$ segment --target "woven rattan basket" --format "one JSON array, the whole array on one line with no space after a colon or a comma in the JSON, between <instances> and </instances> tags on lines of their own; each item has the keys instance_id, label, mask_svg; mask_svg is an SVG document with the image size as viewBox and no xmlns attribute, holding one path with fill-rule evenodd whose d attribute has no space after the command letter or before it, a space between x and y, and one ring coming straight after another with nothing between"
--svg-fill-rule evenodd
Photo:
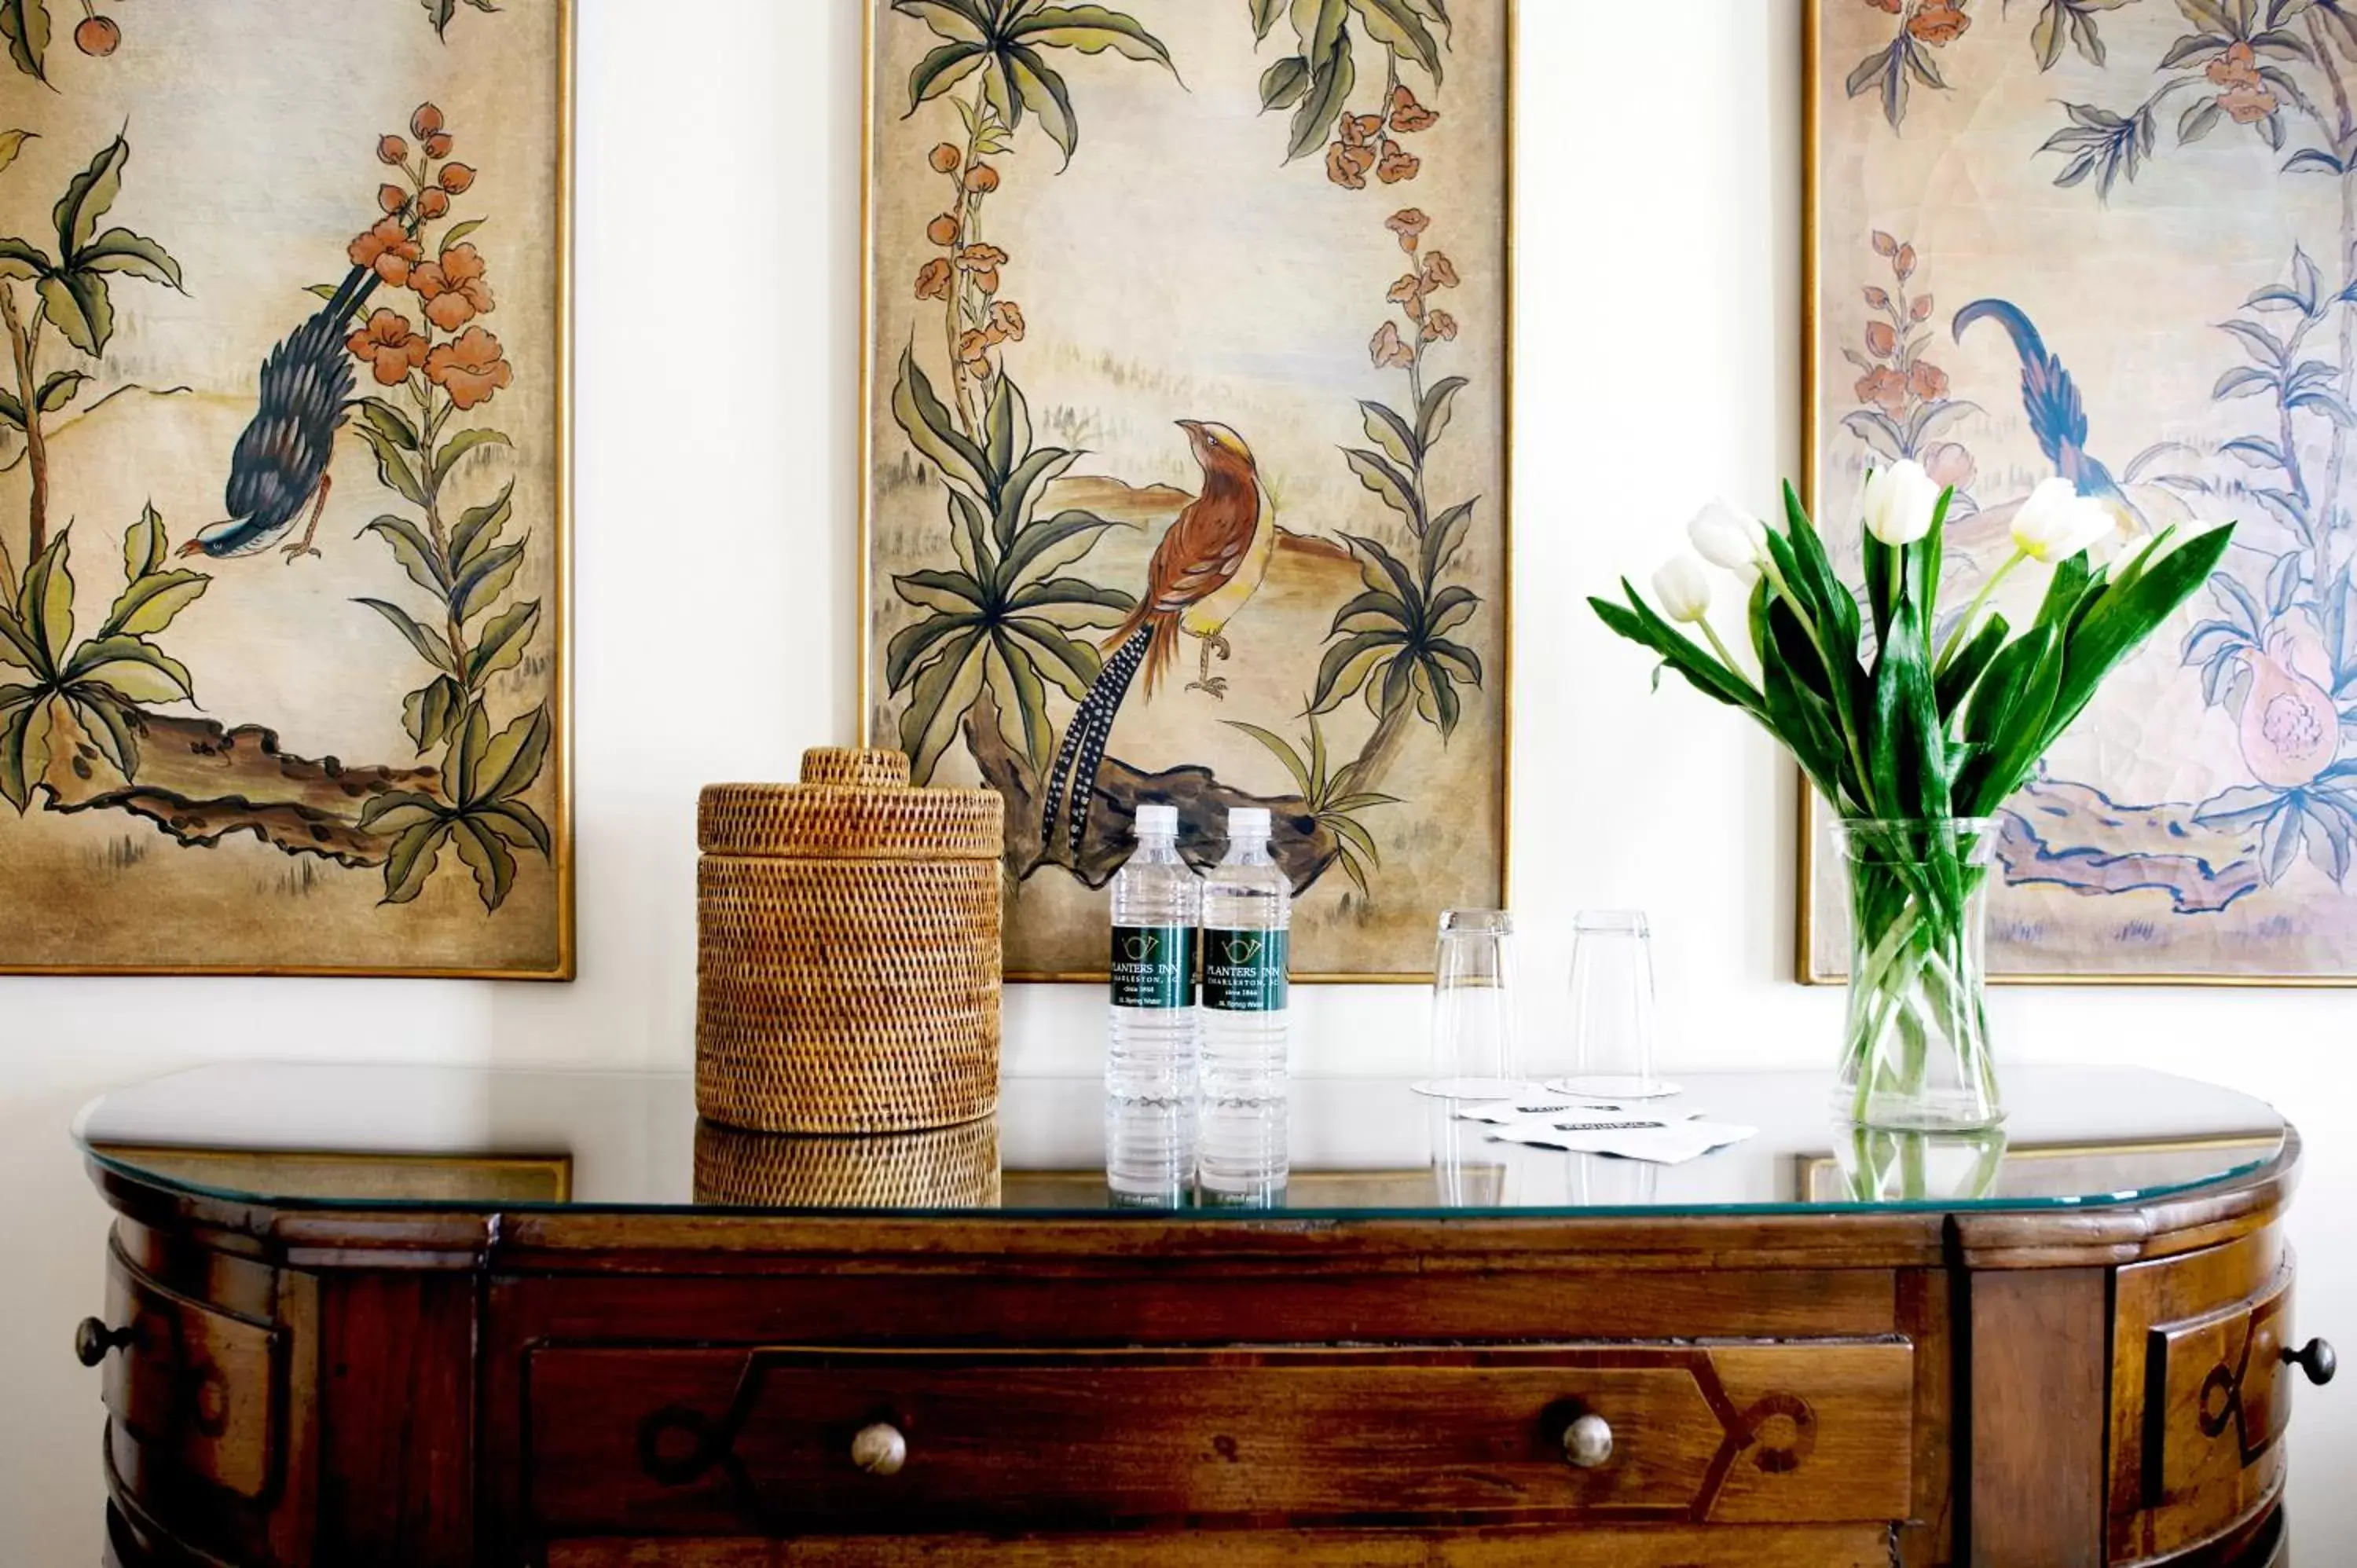
<instances>
[{"instance_id":1,"label":"woven rattan basket","mask_svg":"<svg viewBox=\"0 0 2357 1568\"><path fill-rule=\"evenodd\" d=\"M702 791L700 816L697 1106L706 1119L746 1129L813 1133L877 1133L953 1126L988 1114L996 1108L1000 1040L1002 797L985 789L911 789L907 758L896 751L810 750L800 785L715 785Z\"/></svg>"},{"instance_id":2,"label":"woven rattan basket","mask_svg":"<svg viewBox=\"0 0 2357 1568\"><path fill-rule=\"evenodd\" d=\"M909 1208L997 1207L1002 1193L996 1118L985 1117L961 1125L909 1133L817 1136L751 1133L700 1120L695 1130L694 1194L700 1205L739 1207Z\"/></svg>"}]
</instances>

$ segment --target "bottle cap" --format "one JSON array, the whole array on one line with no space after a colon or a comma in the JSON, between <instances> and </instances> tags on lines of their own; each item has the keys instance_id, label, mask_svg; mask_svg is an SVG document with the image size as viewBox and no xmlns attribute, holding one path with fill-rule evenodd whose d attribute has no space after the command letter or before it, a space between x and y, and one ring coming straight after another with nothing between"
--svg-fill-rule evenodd
<instances>
[{"instance_id":1,"label":"bottle cap","mask_svg":"<svg viewBox=\"0 0 2357 1568\"><path fill-rule=\"evenodd\" d=\"M1139 838L1153 836L1176 836L1179 825L1176 807L1166 804L1142 804L1135 811L1134 824L1135 832Z\"/></svg>"},{"instance_id":2,"label":"bottle cap","mask_svg":"<svg viewBox=\"0 0 2357 1568\"><path fill-rule=\"evenodd\" d=\"M1271 830L1270 811L1265 808L1231 808L1227 819L1228 834L1231 839L1268 837Z\"/></svg>"}]
</instances>

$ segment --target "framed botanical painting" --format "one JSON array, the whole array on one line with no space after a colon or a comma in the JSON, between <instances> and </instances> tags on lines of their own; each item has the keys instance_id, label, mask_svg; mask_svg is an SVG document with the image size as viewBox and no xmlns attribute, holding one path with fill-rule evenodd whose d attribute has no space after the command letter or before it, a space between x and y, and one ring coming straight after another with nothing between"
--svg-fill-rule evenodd
<instances>
[{"instance_id":1,"label":"framed botanical painting","mask_svg":"<svg viewBox=\"0 0 2357 1568\"><path fill-rule=\"evenodd\" d=\"M569 976L573 959L565 699L566 199L571 7L561 0L349 0L131 6L106 0L0 0L0 319L8 350L0 371L0 968L31 972L197 972Z\"/></svg>"},{"instance_id":2,"label":"framed botanical painting","mask_svg":"<svg viewBox=\"0 0 2357 1568\"><path fill-rule=\"evenodd\" d=\"M1404 978L1429 969L1437 909L1501 901L1505 879L1509 96L1512 9L1504 0L1132 0L1125 9L1023 0L874 0L869 18L865 693L871 736L908 750L919 779L988 783L1008 798L1008 969L1023 978L1103 977L1103 887L1127 854L1136 804L1176 804L1189 859L1217 858L1230 806L1268 806L1294 887L1296 972L1327 978Z\"/></svg>"},{"instance_id":3,"label":"framed botanical painting","mask_svg":"<svg viewBox=\"0 0 2357 1568\"><path fill-rule=\"evenodd\" d=\"M1809 49L1810 489L1837 521L1867 466L1912 457L1955 489L1943 602L1961 607L2007 570L2010 519L2033 484L2058 476L2113 508L2119 544L2162 531L2237 521L2233 547L2204 592L2111 681L2005 814L1989 933L1991 971L2003 978L2080 981L2349 983L2357 972L2357 603L2350 564L2357 538L2357 5L2324 0L1811 0ZM1846 950L1837 870L1818 804L1803 832L1803 978L1837 978ZM1992 600L2018 621L2036 609L1999 582Z\"/></svg>"}]
</instances>

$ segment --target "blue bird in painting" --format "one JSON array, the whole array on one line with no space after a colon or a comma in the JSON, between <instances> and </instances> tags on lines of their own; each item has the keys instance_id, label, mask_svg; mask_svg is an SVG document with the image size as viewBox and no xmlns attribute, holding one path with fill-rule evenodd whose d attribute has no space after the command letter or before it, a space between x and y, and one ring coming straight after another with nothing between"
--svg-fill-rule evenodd
<instances>
[{"instance_id":1,"label":"blue bird in painting","mask_svg":"<svg viewBox=\"0 0 2357 1568\"><path fill-rule=\"evenodd\" d=\"M2059 475L2072 483L2080 495L2103 499L2131 520L2141 523L2141 515L2104 464L2087 451L2088 421L2077 386L2059 358L2049 349L2036 326L2019 307L2002 298L1983 298L1964 306L1953 317L1953 335L1960 344L1970 326L1984 318L1995 320L2009 336L2020 361L2023 404L2031 430Z\"/></svg>"},{"instance_id":2,"label":"blue bird in painting","mask_svg":"<svg viewBox=\"0 0 2357 1568\"><path fill-rule=\"evenodd\" d=\"M375 287L379 275L367 266L355 266L329 300L274 349L261 366L257 411L235 445L224 495L228 519L199 532L178 553L225 558L258 553L284 534L308 503L311 516L301 540L284 548L289 564L305 554L317 555L312 542L332 484L328 470L336 435L345 422L353 385L351 363L345 348L345 326Z\"/></svg>"}]
</instances>

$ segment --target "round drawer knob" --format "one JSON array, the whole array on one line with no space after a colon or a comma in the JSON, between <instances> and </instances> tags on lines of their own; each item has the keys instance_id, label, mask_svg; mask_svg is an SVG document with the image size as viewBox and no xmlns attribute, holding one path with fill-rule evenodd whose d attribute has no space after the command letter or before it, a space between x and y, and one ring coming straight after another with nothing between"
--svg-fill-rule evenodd
<instances>
[{"instance_id":1,"label":"round drawer knob","mask_svg":"<svg viewBox=\"0 0 2357 1568\"><path fill-rule=\"evenodd\" d=\"M1598 1469L1609 1462L1613 1449L1613 1433L1605 1419L1592 1412L1586 1412L1574 1419L1564 1431L1563 1444L1566 1459L1575 1468Z\"/></svg>"},{"instance_id":2,"label":"round drawer knob","mask_svg":"<svg viewBox=\"0 0 2357 1568\"><path fill-rule=\"evenodd\" d=\"M2331 1381L2337 1370L2337 1356L2330 1343L2319 1337L2311 1339L2297 1352L2287 1348L2282 1353L2283 1361L2300 1367L2311 1383L2319 1386Z\"/></svg>"},{"instance_id":3,"label":"round drawer knob","mask_svg":"<svg viewBox=\"0 0 2357 1568\"><path fill-rule=\"evenodd\" d=\"M878 1423L861 1429L852 1440L851 1455L855 1464L864 1471L879 1476L891 1476L901 1470L907 1459L908 1446L904 1434L889 1423Z\"/></svg>"},{"instance_id":4,"label":"round drawer knob","mask_svg":"<svg viewBox=\"0 0 2357 1568\"><path fill-rule=\"evenodd\" d=\"M119 1329L111 1328L98 1317L87 1317L79 1324L75 1332L74 1346L77 1359L85 1367L97 1368L113 1350L130 1347L135 1339L135 1330L130 1326Z\"/></svg>"}]
</instances>

